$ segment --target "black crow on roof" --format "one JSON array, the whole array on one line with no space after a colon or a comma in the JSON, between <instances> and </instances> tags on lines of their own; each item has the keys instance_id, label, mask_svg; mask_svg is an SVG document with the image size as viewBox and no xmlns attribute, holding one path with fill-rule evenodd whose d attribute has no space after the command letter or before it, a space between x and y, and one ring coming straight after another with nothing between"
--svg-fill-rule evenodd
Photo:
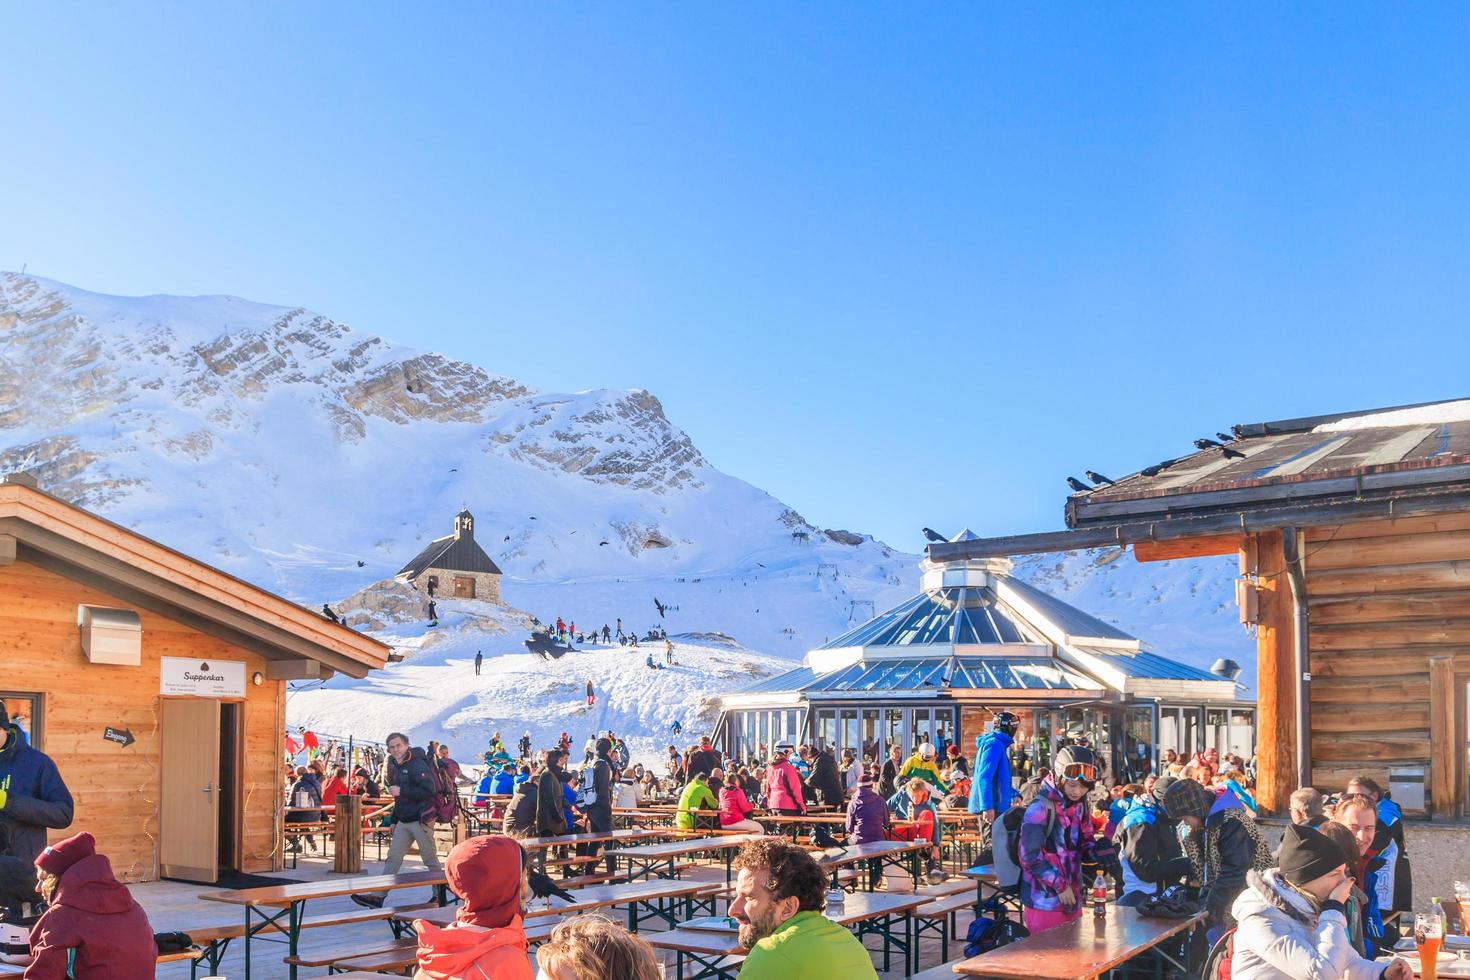
<instances>
[{"instance_id":1,"label":"black crow on roof","mask_svg":"<svg viewBox=\"0 0 1470 980\"><path fill-rule=\"evenodd\" d=\"M948 541L944 536L927 527L921 529L925 538L931 542L942 543Z\"/></svg>"},{"instance_id":2,"label":"black crow on roof","mask_svg":"<svg viewBox=\"0 0 1470 980\"><path fill-rule=\"evenodd\" d=\"M1193 443L1199 450L1206 450L1219 447L1221 444L1217 441L1205 438L1195 439Z\"/></svg>"},{"instance_id":3,"label":"black crow on roof","mask_svg":"<svg viewBox=\"0 0 1470 980\"><path fill-rule=\"evenodd\" d=\"M1085 470L1085 476L1095 484L1100 486L1103 485L1113 484L1115 481L1101 474L1091 470Z\"/></svg>"},{"instance_id":4,"label":"black crow on roof","mask_svg":"<svg viewBox=\"0 0 1470 980\"><path fill-rule=\"evenodd\" d=\"M1168 468L1179 461L1177 458L1162 461L1149 467L1144 468L1140 472L1141 475L1151 477L1155 476L1164 469Z\"/></svg>"},{"instance_id":5,"label":"black crow on roof","mask_svg":"<svg viewBox=\"0 0 1470 980\"><path fill-rule=\"evenodd\" d=\"M1216 435L1222 442L1229 442L1234 441L1235 437L1232 435L1221 432L1217 432Z\"/></svg>"},{"instance_id":6,"label":"black crow on roof","mask_svg":"<svg viewBox=\"0 0 1470 980\"><path fill-rule=\"evenodd\" d=\"M1222 454L1225 459L1242 459L1246 458L1246 454L1242 452L1228 448L1222 446Z\"/></svg>"},{"instance_id":7,"label":"black crow on roof","mask_svg":"<svg viewBox=\"0 0 1470 980\"><path fill-rule=\"evenodd\" d=\"M1076 492L1090 492L1091 488L1079 480L1074 477L1069 476L1066 480L1069 487Z\"/></svg>"}]
</instances>

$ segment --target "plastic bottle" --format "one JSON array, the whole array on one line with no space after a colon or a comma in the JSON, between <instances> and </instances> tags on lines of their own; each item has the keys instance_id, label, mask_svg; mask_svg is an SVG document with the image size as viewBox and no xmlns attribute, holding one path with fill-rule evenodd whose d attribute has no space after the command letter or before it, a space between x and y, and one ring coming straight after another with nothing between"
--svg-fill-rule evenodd
<instances>
[{"instance_id":1,"label":"plastic bottle","mask_svg":"<svg viewBox=\"0 0 1470 980\"><path fill-rule=\"evenodd\" d=\"M1107 914L1107 897L1108 889L1107 882L1100 871L1096 875L1092 884L1092 893L1093 913L1095 918L1104 918Z\"/></svg>"}]
</instances>

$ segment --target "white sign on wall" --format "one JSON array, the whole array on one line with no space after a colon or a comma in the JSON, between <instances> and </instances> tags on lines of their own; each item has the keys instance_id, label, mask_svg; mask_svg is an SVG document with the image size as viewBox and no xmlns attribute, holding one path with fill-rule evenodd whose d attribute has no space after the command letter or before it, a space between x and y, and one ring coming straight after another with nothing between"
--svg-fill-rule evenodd
<instances>
[{"instance_id":1,"label":"white sign on wall","mask_svg":"<svg viewBox=\"0 0 1470 980\"><path fill-rule=\"evenodd\" d=\"M246 666L244 662L218 660L200 660L181 658L161 657L160 692L165 695L189 695L201 697L244 697L246 685Z\"/></svg>"}]
</instances>

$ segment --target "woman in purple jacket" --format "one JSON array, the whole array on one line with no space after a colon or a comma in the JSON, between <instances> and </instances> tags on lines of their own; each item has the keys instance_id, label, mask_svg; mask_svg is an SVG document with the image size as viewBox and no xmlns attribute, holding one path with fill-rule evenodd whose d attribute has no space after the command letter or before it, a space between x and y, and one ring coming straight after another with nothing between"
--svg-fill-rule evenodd
<instances>
[{"instance_id":1,"label":"woman in purple jacket","mask_svg":"<svg viewBox=\"0 0 1470 980\"><path fill-rule=\"evenodd\" d=\"M885 840L889 814L885 801L874 792L872 770L864 766L846 813L846 830L849 844L861 844ZM869 873L869 891L876 889L882 878L882 863L880 858L868 861Z\"/></svg>"}]
</instances>

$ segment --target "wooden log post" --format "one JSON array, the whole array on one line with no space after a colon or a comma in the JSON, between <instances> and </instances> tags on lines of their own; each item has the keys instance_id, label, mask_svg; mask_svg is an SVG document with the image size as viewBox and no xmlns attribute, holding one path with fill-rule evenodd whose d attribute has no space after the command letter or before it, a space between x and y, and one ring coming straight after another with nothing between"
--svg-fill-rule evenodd
<instances>
[{"instance_id":1,"label":"wooden log post","mask_svg":"<svg viewBox=\"0 0 1470 980\"><path fill-rule=\"evenodd\" d=\"M1242 548L1242 571L1257 571L1258 605L1257 636L1258 675L1257 746L1258 761L1257 800L1263 810L1276 815L1285 815L1297 778L1295 697L1296 683L1292 596L1284 565L1281 531L1257 534L1254 547ZM1246 567L1248 561L1257 564L1254 569Z\"/></svg>"},{"instance_id":2,"label":"wooden log post","mask_svg":"<svg viewBox=\"0 0 1470 980\"><path fill-rule=\"evenodd\" d=\"M349 874L361 874L363 869L363 796L340 794L335 799L334 851L334 873Z\"/></svg>"},{"instance_id":3,"label":"wooden log post","mask_svg":"<svg viewBox=\"0 0 1470 980\"><path fill-rule=\"evenodd\" d=\"M1457 816L1460 808L1459 781L1456 776L1458 753L1455 736L1456 724L1456 685L1453 656L1431 656L1429 660L1430 741L1429 750L1431 763L1428 775L1429 809L1434 815L1449 818Z\"/></svg>"}]
</instances>

